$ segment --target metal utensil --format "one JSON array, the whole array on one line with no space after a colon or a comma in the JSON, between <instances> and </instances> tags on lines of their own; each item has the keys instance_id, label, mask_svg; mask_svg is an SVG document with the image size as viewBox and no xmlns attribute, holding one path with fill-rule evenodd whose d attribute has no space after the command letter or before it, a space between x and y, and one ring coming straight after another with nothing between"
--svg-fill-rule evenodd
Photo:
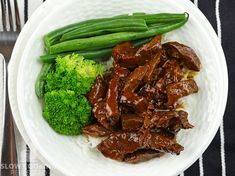
<instances>
[{"instance_id":1,"label":"metal utensil","mask_svg":"<svg viewBox=\"0 0 235 176\"><path fill-rule=\"evenodd\" d=\"M14 0L14 6L15 22L13 22L12 9L10 0L1 0L2 23L3 25L3 32L0 32L0 53L2 53L5 57L6 61L5 68L5 86L4 84L5 90L5 117L3 120L4 124L3 131L3 139L1 155L1 176L18 176L17 150L16 148L14 128L13 120L10 107L7 89L7 65L10 59L11 54L16 40L21 29L20 19L18 7L17 0ZM9 29L8 30L7 25L9 25Z\"/></svg>"}]
</instances>

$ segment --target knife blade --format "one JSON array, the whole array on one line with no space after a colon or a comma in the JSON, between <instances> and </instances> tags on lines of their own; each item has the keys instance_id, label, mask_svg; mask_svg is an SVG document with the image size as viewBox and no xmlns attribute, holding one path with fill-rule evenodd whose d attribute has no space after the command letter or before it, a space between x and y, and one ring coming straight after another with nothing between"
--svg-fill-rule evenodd
<instances>
[{"instance_id":1,"label":"knife blade","mask_svg":"<svg viewBox=\"0 0 235 176\"><path fill-rule=\"evenodd\" d=\"M5 110L6 94L6 64L3 56L0 52L0 110L1 114L0 121L0 148L2 152L3 133L4 129L4 122ZM0 153L0 159L1 157L1 152Z\"/></svg>"}]
</instances>

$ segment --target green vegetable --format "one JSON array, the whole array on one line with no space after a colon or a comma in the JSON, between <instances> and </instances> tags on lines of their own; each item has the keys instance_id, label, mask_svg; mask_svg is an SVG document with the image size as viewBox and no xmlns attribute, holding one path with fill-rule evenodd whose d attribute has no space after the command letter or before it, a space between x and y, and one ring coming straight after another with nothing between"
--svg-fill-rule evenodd
<instances>
[{"instance_id":1,"label":"green vegetable","mask_svg":"<svg viewBox=\"0 0 235 176\"><path fill-rule=\"evenodd\" d=\"M148 25L150 24L171 23L179 22L186 19L189 16L187 12L180 14L166 13L150 14L144 14L144 13L142 14L139 12L133 15L128 17L128 18L143 19L145 20Z\"/></svg>"},{"instance_id":2,"label":"green vegetable","mask_svg":"<svg viewBox=\"0 0 235 176\"><path fill-rule=\"evenodd\" d=\"M171 31L180 27L185 24L186 20L187 21L187 17L185 20L177 23L168 24L160 25L156 27L150 27L148 31L142 32L123 32L110 34L82 39L78 39L67 41L53 45L53 46L49 47L49 53L52 54L60 53L68 51L81 50L85 50L91 48L101 48L101 47L105 48L112 47L122 42L127 41L141 39L150 37L156 35L165 33Z\"/></svg>"},{"instance_id":3,"label":"green vegetable","mask_svg":"<svg viewBox=\"0 0 235 176\"><path fill-rule=\"evenodd\" d=\"M64 34L62 36L60 40L60 41L64 41L74 39L88 37L105 34L109 32L116 32L135 31L147 31L148 29L147 24L146 26L145 20L141 19L114 19L110 21L103 21L98 23L92 24L82 27L79 28Z\"/></svg>"},{"instance_id":4,"label":"green vegetable","mask_svg":"<svg viewBox=\"0 0 235 176\"><path fill-rule=\"evenodd\" d=\"M47 75L45 89L46 92L49 92L53 90L57 90L61 89L66 90L71 90L75 91L76 94L86 94L89 90L95 79L97 75L102 74L105 70L105 69L104 65L96 63L95 61L89 60L84 60L84 58L75 54L71 54L73 55L67 55L64 57L58 57L56 60L56 65L55 63L56 68L54 72L51 72Z\"/></svg>"},{"instance_id":5,"label":"green vegetable","mask_svg":"<svg viewBox=\"0 0 235 176\"><path fill-rule=\"evenodd\" d=\"M149 37L149 38L140 39L138 40L132 41L132 43L134 47L138 47L143 45L149 42L153 39L153 37Z\"/></svg>"},{"instance_id":6,"label":"green vegetable","mask_svg":"<svg viewBox=\"0 0 235 176\"><path fill-rule=\"evenodd\" d=\"M146 13L142 12L136 12L132 14L133 16L142 15L146 15Z\"/></svg>"},{"instance_id":7,"label":"green vegetable","mask_svg":"<svg viewBox=\"0 0 235 176\"><path fill-rule=\"evenodd\" d=\"M44 63L39 74L36 81L35 87L35 91L36 95L40 98L42 98L44 94L44 90L45 80L47 75L52 68L52 64L48 63L45 64Z\"/></svg>"},{"instance_id":8,"label":"green vegetable","mask_svg":"<svg viewBox=\"0 0 235 176\"><path fill-rule=\"evenodd\" d=\"M186 19L188 16L188 14L187 13L179 14L168 13L150 14L146 14L138 12L137 14L134 14L130 16L125 14L110 18L106 18L94 19L84 21L68 25L50 32L46 35L44 37L44 42L46 46L46 50L47 49L52 45L58 42L62 35L66 33L80 28L88 25L98 23L104 21L109 21L115 19L143 19L145 20L147 24L160 23L179 22Z\"/></svg>"},{"instance_id":9,"label":"green vegetable","mask_svg":"<svg viewBox=\"0 0 235 176\"><path fill-rule=\"evenodd\" d=\"M64 36L68 34L69 33L67 33L61 37L60 42L73 39L84 38L91 37L95 36L102 35L110 33L119 32L131 31L134 32L143 31L147 31L148 27L147 26L145 27L139 27L132 26L128 27L114 28L112 28L101 30L94 31L81 33L73 34L70 36Z\"/></svg>"},{"instance_id":10,"label":"green vegetable","mask_svg":"<svg viewBox=\"0 0 235 176\"><path fill-rule=\"evenodd\" d=\"M46 46L46 48L47 48L52 45L56 43L60 39L62 35L66 33L81 27L91 24L95 24L95 23L104 21L116 19L123 18L127 17L129 15L120 15L112 18L102 18L86 20L81 22L76 23L65 26L52 31L49 33L45 35L43 39Z\"/></svg>"},{"instance_id":11,"label":"green vegetable","mask_svg":"<svg viewBox=\"0 0 235 176\"><path fill-rule=\"evenodd\" d=\"M49 72L46 77L45 92L44 97L43 116L52 128L57 132L61 134L68 135L76 135L80 134L83 126L90 122L91 116L91 107L88 101L85 96L90 89L97 75L102 74L105 70L104 65L99 64L94 61L90 60L84 60L84 57L74 54L56 58L55 70Z\"/></svg>"},{"instance_id":12,"label":"green vegetable","mask_svg":"<svg viewBox=\"0 0 235 176\"><path fill-rule=\"evenodd\" d=\"M40 57L40 61L43 63L53 63L58 56L64 57L62 56L70 55L74 53L82 56L86 59L91 59L97 61L99 61L100 58L106 58L111 57L112 52L112 48L105 48L107 49L103 49L92 51L79 51L69 52L57 54L48 54L41 56ZM146 38L138 40L132 41L133 46L137 47L147 43L154 37L149 37L151 38Z\"/></svg>"},{"instance_id":13,"label":"green vegetable","mask_svg":"<svg viewBox=\"0 0 235 176\"><path fill-rule=\"evenodd\" d=\"M84 57L86 59L88 59L97 60L101 58L110 57L112 52L112 48L106 48L108 49L104 49L92 51L80 51L82 52L77 51L73 52L69 52L57 54L51 54L53 55L48 54L46 55L40 56L40 61L43 63L51 63L55 61L55 57L56 58L59 56L64 57L62 56L70 55L74 53Z\"/></svg>"},{"instance_id":14,"label":"green vegetable","mask_svg":"<svg viewBox=\"0 0 235 176\"><path fill-rule=\"evenodd\" d=\"M46 93L44 97L44 103L43 116L50 126L57 132L64 135L77 135L81 134L82 130L82 127L90 122L90 117L91 107L85 96L81 95L78 96L74 91L68 90L54 90Z\"/></svg>"}]
</instances>

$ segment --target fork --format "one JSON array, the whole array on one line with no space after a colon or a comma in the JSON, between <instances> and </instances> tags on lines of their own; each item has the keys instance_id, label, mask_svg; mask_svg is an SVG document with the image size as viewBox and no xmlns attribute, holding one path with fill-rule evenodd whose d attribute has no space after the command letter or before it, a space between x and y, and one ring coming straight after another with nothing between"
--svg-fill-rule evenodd
<instances>
[{"instance_id":1,"label":"fork","mask_svg":"<svg viewBox=\"0 0 235 176\"><path fill-rule=\"evenodd\" d=\"M19 175L18 171L17 152L15 138L13 118L11 112L7 89L7 70L6 68L5 87L6 92L5 99L5 117L3 120L3 139L1 155L1 176L17 176ZM5 57L6 61L6 65L9 63L12 51L16 40L18 36L21 29L21 26L17 0L13 0L14 6L15 22L14 24L13 19L12 8L10 0L1 0L1 10L2 16L3 32L0 32L0 53L2 53ZM7 27L7 20L9 25L9 30ZM15 26L15 31L14 29Z\"/></svg>"}]
</instances>

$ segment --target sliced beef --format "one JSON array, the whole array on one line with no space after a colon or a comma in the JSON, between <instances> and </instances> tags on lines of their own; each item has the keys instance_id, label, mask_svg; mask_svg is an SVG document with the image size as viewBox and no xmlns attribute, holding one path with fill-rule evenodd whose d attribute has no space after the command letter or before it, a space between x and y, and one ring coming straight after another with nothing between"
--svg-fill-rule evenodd
<instances>
[{"instance_id":1,"label":"sliced beef","mask_svg":"<svg viewBox=\"0 0 235 176\"><path fill-rule=\"evenodd\" d=\"M105 128L101 125L98 123L94 123L96 124L91 124L84 127L83 130L83 134L88 135L94 137L103 137L107 136L111 133L113 132Z\"/></svg>"},{"instance_id":2,"label":"sliced beef","mask_svg":"<svg viewBox=\"0 0 235 176\"><path fill-rule=\"evenodd\" d=\"M115 68L114 73L115 76L120 78L119 88L120 92L123 88L125 84L126 80L128 77L130 73L130 71L126 68L118 66L118 67Z\"/></svg>"},{"instance_id":3,"label":"sliced beef","mask_svg":"<svg viewBox=\"0 0 235 176\"><path fill-rule=\"evenodd\" d=\"M160 90L159 93L155 101L155 107L160 110L168 110L173 108L175 107L165 106L165 105L167 101L167 95L166 94L161 92Z\"/></svg>"},{"instance_id":4,"label":"sliced beef","mask_svg":"<svg viewBox=\"0 0 235 176\"><path fill-rule=\"evenodd\" d=\"M106 109L106 105L105 101L101 101L101 102L96 103L93 108L92 111L94 116L98 121L101 125L108 129L110 129L110 126L112 126L113 122L111 122L111 120L107 118L106 114L107 110Z\"/></svg>"},{"instance_id":5,"label":"sliced beef","mask_svg":"<svg viewBox=\"0 0 235 176\"><path fill-rule=\"evenodd\" d=\"M124 160L126 155L129 154L133 153L139 150L140 149L149 149L178 154L183 150L183 147L176 142L176 141L166 137L157 133L153 133L147 132L144 133L140 132L127 132L121 131L123 132L119 132L111 134L108 138L102 141L97 147L100 152L105 156L116 160L122 161Z\"/></svg>"},{"instance_id":6,"label":"sliced beef","mask_svg":"<svg viewBox=\"0 0 235 176\"><path fill-rule=\"evenodd\" d=\"M94 105L93 109L93 113L96 118L97 118L99 123L103 125L105 128L109 129L113 129L119 121L120 113L121 113L119 107L118 101L119 95L119 90L120 78L116 76L112 78L109 83L108 88L106 95L105 100Z\"/></svg>"},{"instance_id":7,"label":"sliced beef","mask_svg":"<svg viewBox=\"0 0 235 176\"><path fill-rule=\"evenodd\" d=\"M188 113L184 111L156 111L158 112L153 112L145 113L144 116L144 128L148 129L151 128L164 128L169 129L169 128L175 131L177 129L186 129L194 127L188 122Z\"/></svg>"},{"instance_id":8,"label":"sliced beef","mask_svg":"<svg viewBox=\"0 0 235 176\"><path fill-rule=\"evenodd\" d=\"M132 92L134 92L141 82L145 76L149 69L149 66L147 65L143 65L145 66L140 66L136 68L133 72L131 72L126 81L124 87L122 91L124 93L129 92L127 93Z\"/></svg>"},{"instance_id":9,"label":"sliced beef","mask_svg":"<svg viewBox=\"0 0 235 176\"><path fill-rule=\"evenodd\" d=\"M121 118L122 128L123 130L130 131L136 131L140 129L142 127L144 119L142 119L144 118L136 114L132 113L127 113L129 114L122 114Z\"/></svg>"},{"instance_id":10,"label":"sliced beef","mask_svg":"<svg viewBox=\"0 0 235 176\"><path fill-rule=\"evenodd\" d=\"M147 72L149 68L150 67L146 64L147 65L137 67L127 78L124 86L122 92L120 100L121 103L126 105L132 108L138 112L143 112L147 110L148 103L147 99L141 96L139 96L135 93L134 93L137 88L140 84Z\"/></svg>"},{"instance_id":11,"label":"sliced beef","mask_svg":"<svg viewBox=\"0 0 235 176\"><path fill-rule=\"evenodd\" d=\"M128 132L120 131L122 132L113 133L106 139L101 142L97 147L100 152L106 157L117 160L122 161L125 157L126 154L132 153L136 151L141 148L140 134L135 132Z\"/></svg>"},{"instance_id":12,"label":"sliced beef","mask_svg":"<svg viewBox=\"0 0 235 176\"><path fill-rule=\"evenodd\" d=\"M148 101L155 100L158 96L158 89L157 89L154 87L148 84L146 84L142 87L141 88L138 93L138 95L145 97Z\"/></svg>"},{"instance_id":13,"label":"sliced beef","mask_svg":"<svg viewBox=\"0 0 235 176\"><path fill-rule=\"evenodd\" d=\"M144 80L146 83L151 85L154 79L157 74L157 67L160 62L161 58L161 52L157 53L154 57L154 58L149 61L148 60L149 69L144 78Z\"/></svg>"},{"instance_id":14,"label":"sliced beef","mask_svg":"<svg viewBox=\"0 0 235 176\"><path fill-rule=\"evenodd\" d=\"M120 44L113 48L112 55L114 57L115 63L123 67L130 68L134 68L138 66L143 65L150 60L160 51L162 47L161 42L161 36L157 36L148 43L139 48L135 48L131 43L127 42Z\"/></svg>"},{"instance_id":15,"label":"sliced beef","mask_svg":"<svg viewBox=\"0 0 235 176\"><path fill-rule=\"evenodd\" d=\"M164 152L174 153L178 155L179 155L181 151L183 151L184 147L177 143L175 139L173 139L169 138L164 135L163 135L156 133L151 133L147 132L147 136L146 133L143 139L142 144L143 148L152 149L158 150Z\"/></svg>"},{"instance_id":16,"label":"sliced beef","mask_svg":"<svg viewBox=\"0 0 235 176\"><path fill-rule=\"evenodd\" d=\"M162 49L161 39L161 35L157 35L159 36L156 36L148 43L139 48L136 54L137 55L139 55L143 57L147 61L151 59L152 59L152 57ZM149 59L146 59L147 58Z\"/></svg>"},{"instance_id":17,"label":"sliced beef","mask_svg":"<svg viewBox=\"0 0 235 176\"><path fill-rule=\"evenodd\" d=\"M115 61L115 64L117 64L123 67L129 68L133 68L139 65L137 64L145 61L141 61L141 57L136 57L135 55L138 49L139 48L134 48L134 47L131 43L127 42L124 43L120 44L114 47L112 51L112 55Z\"/></svg>"},{"instance_id":18,"label":"sliced beef","mask_svg":"<svg viewBox=\"0 0 235 176\"><path fill-rule=\"evenodd\" d=\"M110 80L108 89L106 97L106 113L108 118L110 117L117 120L118 122L120 115L119 107L118 103L119 89L119 83L120 79L118 77L114 77L114 78Z\"/></svg>"},{"instance_id":19,"label":"sliced beef","mask_svg":"<svg viewBox=\"0 0 235 176\"><path fill-rule=\"evenodd\" d=\"M178 116L177 118L173 118L170 123L169 129L170 131L177 132L181 129L188 129L193 128L193 125L190 124L188 120L188 113L184 111L176 111L178 112Z\"/></svg>"},{"instance_id":20,"label":"sliced beef","mask_svg":"<svg viewBox=\"0 0 235 176\"><path fill-rule=\"evenodd\" d=\"M151 159L160 157L164 155L164 153L157 150L147 149L140 149L135 152L125 155L124 160L122 161L129 163L135 164L136 163L147 161Z\"/></svg>"},{"instance_id":21,"label":"sliced beef","mask_svg":"<svg viewBox=\"0 0 235 176\"><path fill-rule=\"evenodd\" d=\"M198 87L196 83L193 79L191 79L189 80L182 81L175 83L174 83L167 85L166 90L167 95L168 99L167 103L165 104L168 106L173 104L180 98L191 94L194 93L198 92Z\"/></svg>"},{"instance_id":22,"label":"sliced beef","mask_svg":"<svg viewBox=\"0 0 235 176\"><path fill-rule=\"evenodd\" d=\"M119 77L120 78L126 78L130 73L130 72L127 68L123 67L116 67L114 72L115 76Z\"/></svg>"},{"instance_id":23,"label":"sliced beef","mask_svg":"<svg viewBox=\"0 0 235 176\"><path fill-rule=\"evenodd\" d=\"M165 93L166 86L171 83L178 82L183 78L183 73L181 69L179 64L178 64L176 60L168 60L162 65L163 71L161 73L161 77L157 82L156 87L161 91Z\"/></svg>"},{"instance_id":24,"label":"sliced beef","mask_svg":"<svg viewBox=\"0 0 235 176\"><path fill-rule=\"evenodd\" d=\"M108 87L108 86L103 78L99 75L98 77L97 75L95 82L91 88L88 94L88 99L91 104L92 105L93 105L103 100L105 97Z\"/></svg>"},{"instance_id":25,"label":"sliced beef","mask_svg":"<svg viewBox=\"0 0 235 176\"><path fill-rule=\"evenodd\" d=\"M111 68L104 73L103 75L103 79L105 82L107 86L109 82L115 75L114 73L115 71L113 67Z\"/></svg>"},{"instance_id":26,"label":"sliced beef","mask_svg":"<svg viewBox=\"0 0 235 176\"><path fill-rule=\"evenodd\" d=\"M102 77L98 76L88 95L88 99L93 107L92 111L94 116L98 120L93 124L88 125L83 128L84 134L96 137L107 137L97 147L100 152L106 157L120 161L132 163L137 163L161 156L167 152L179 155L184 147L177 143L176 138L177 133L182 129L188 129L193 127L188 120L188 113L182 110L178 111L179 106L178 99L198 91L198 87L196 83L193 79L183 80L184 74L189 69L196 71L200 71L200 63L199 59L193 50L187 46L176 42L171 42L161 45L161 36L156 36L148 43L140 47L136 48L129 42L122 43L113 48L112 55L114 59L113 66Z\"/></svg>"},{"instance_id":27,"label":"sliced beef","mask_svg":"<svg viewBox=\"0 0 235 176\"><path fill-rule=\"evenodd\" d=\"M138 96L137 94L133 93L126 93L122 94L120 101L123 105L124 104L139 113L146 111L148 106L148 102L146 98L142 96Z\"/></svg>"},{"instance_id":28,"label":"sliced beef","mask_svg":"<svg viewBox=\"0 0 235 176\"><path fill-rule=\"evenodd\" d=\"M164 44L163 43L163 47L167 52L169 56L174 58L184 63L190 70L199 71L200 71L200 68L201 64L199 59L195 52L194 53L193 49L185 45L181 44L177 42L169 42Z\"/></svg>"}]
</instances>

